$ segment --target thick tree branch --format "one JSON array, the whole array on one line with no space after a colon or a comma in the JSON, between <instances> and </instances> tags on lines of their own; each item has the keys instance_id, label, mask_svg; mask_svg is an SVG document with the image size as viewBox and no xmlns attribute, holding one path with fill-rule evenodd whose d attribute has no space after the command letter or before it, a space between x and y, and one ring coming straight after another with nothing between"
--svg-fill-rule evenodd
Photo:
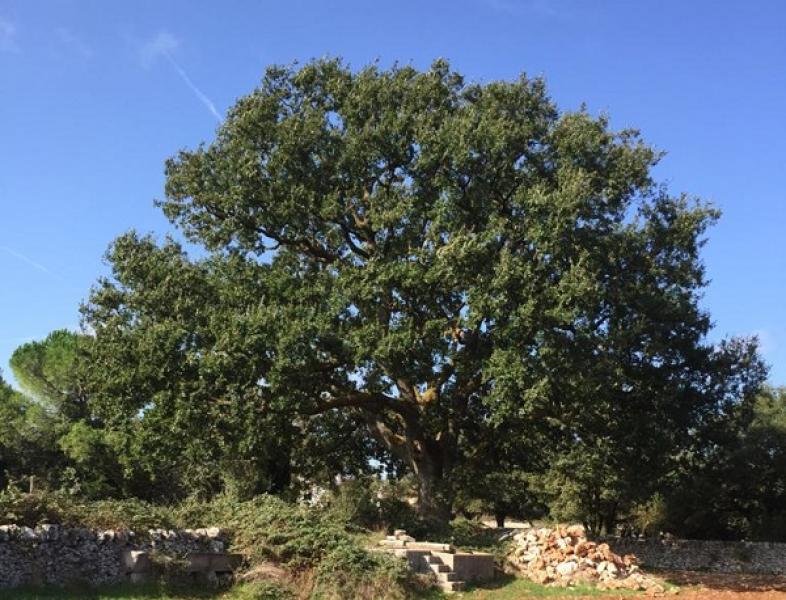
<instances>
[{"instance_id":1,"label":"thick tree branch","mask_svg":"<svg viewBox=\"0 0 786 600\"><path fill-rule=\"evenodd\" d=\"M412 419L414 415L411 406L402 400L379 393L366 392L354 390L335 390L329 398L319 400L314 408L306 413L312 415L317 414L340 408L359 408L369 412L378 414L384 411L389 410L400 415L405 419Z\"/></svg>"},{"instance_id":2,"label":"thick tree branch","mask_svg":"<svg viewBox=\"0 0 786 600\"><path fill-rule=\"evenodd\" d=\"M375 415L363 410L363 415L370 433L376 439L392 454L407 464L411 464L413 459L408 442L405 437L397 434L391 429Z\"/></svg>"}]
</instances>

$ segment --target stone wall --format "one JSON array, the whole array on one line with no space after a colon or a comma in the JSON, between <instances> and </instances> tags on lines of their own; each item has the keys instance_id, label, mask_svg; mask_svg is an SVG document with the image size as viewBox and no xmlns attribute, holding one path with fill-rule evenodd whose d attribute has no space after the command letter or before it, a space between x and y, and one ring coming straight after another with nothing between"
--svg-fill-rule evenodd
<instances>
[{"instance_id":1,"label":"stone wall","mask_svg":"<svg viewBox=\"0 0 786 600\"><path fill-rule=\"evenodd\" d=\"M786 575L786 543L750 542L727 542L719 541L663 539L641 540L625 538L606 539L617 554L634 554L643 567L668 570L692 570L729 573L746 573Z\"/></svg>"},{"instance_id":2,"label":"stone wall","mask_svg":"<svg viewBox=\"0 0 786 600\"><path fill-rule=\"evenodd\" d=\"M0 526L0 589L25 585L58 585L76 583L92 585L111 584L132 580L139 575L139 559L128 560L131 555L138 556L141 552L150 557L158 556L179 559L198 554L219 554L225 552L226 540L218 528L175 531L169 530L152 530L142 533L109 530L102 531L74 528L64 528L54 525L42 525L34 528L11 526Z\"/></svg>"}]
</instances>

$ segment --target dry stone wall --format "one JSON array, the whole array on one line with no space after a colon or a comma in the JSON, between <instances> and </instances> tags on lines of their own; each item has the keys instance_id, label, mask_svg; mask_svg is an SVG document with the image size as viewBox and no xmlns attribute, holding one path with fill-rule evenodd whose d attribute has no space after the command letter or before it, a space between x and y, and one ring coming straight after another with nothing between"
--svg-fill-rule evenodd
<instances>
[{"instance_id":1,"label":"dry stone wall","mask_svg":"<svg viewBox=\"0 0 786 600\"><path fill-rule=\"evenodd\" d=\"M786 543L730 541L682 540L676 539L651 539L643 540L628 538L616 538L606 540L617 553L635 555L642 567L669 570L691 570L730 573L742 573L786 575Z\"/></svg>"},{"instance_id":2,"label":"dry stone wall","mask_svg":"<svg viewBox=\"0 0 786 600\"><path fill-rule=\"evenodd\" d=\"M75 528L62 528L56 525L41 525L34 528L12 526L0 526L0 589L25 585L59 585L77 583L92 585L111 584L132 581L140 576L139 555L168 557L178 559L201 554L213 555L223 553L226 547L226 540L219 528L174 531L170 530L150 530L143 533L110 530L103 531Z\"/></svg>"}]
</instances>

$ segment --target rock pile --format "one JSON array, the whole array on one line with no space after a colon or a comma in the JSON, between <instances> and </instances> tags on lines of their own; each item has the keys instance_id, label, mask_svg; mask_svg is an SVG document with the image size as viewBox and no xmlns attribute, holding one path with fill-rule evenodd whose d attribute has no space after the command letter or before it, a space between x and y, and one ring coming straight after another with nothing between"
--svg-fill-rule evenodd
<instances>
[{"instance_id":1,"label":"rock pile","mask_svg":"<svg viewBox=\"0 0 786 600\"><path fill-rule=\"evenodd\" d=\"M665 590L657 580L641 573L638 567L636 557L632 555L619 556L612 551L608 544L594 542L587 539L584 528L579 525L551 528L527 529L513 536L514 547L509 557L510 562L530 579L540 584L573 585L580 583L596 583L600 589L618 589L645 590L655 593L661 593Z\"/></svg>"}]
</instances>

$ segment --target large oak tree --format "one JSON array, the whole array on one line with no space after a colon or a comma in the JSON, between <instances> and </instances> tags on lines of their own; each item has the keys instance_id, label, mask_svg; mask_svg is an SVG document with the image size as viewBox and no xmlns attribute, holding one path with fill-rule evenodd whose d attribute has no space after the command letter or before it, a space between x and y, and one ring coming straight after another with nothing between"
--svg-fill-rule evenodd
<instances>
[{"instance_id":1,"label":"large oak tree","mask_svg":"<svg viewBox=\"0 0 786 600\"><path fill-rule=\"evenodd\" d=\"M188 327L167 329L165 350L236 365L234 405L308 421L313 415L341 414L363 424L373 438L417 476L421 514L444 519L451 505L457 472L472 458L477 439L493 440L498 431L523 436L539 427L564 440L586 443L614 431L619 452L639 446L652 466L695 421L719 406L712 348L704 341L711 322L698 303L706 278L698 255L706 229L718 215L709 205L671 194L650 177L659 155L633 131L612 131L607 118L557 110L539 78L471 84L440 60L426 71L405 67L351 69L338 60L319 60L298 68L269 68L257 90L235 103L211 144L180 153L166 163L166 196L159 205L190 241L203 246L212 257L184 269L185 276L208 264L243 265L226 282L225 292L179 302L181 285L150 261L116 261L115 277L95 292L85 313L99 344L123 332L154 328L155 310L192 311L191 321L221 314L207 344ZM218 412L229 390L202 393L175 406L181 419L213 401ZM166 303L153 310L128 301L167 288ZM130 401L134 411L154 409L156 395ZM232 289L244 289L242 302L234 304ZM106 376L111 361L98 361Z\"/></svg>"}]
</instances>

